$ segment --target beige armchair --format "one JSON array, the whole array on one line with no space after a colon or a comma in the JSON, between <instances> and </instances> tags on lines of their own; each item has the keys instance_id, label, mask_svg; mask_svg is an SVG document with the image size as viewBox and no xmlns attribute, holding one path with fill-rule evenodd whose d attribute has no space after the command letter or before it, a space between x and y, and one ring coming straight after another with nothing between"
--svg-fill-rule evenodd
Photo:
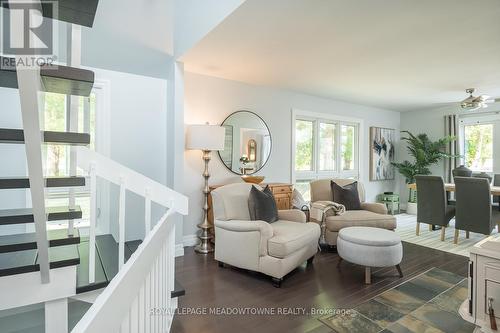
<instances>
[{"instance_id":1,"label":"beige armchair","mask_svg":"<svg viewBox=\"0 0 500 333\"><path fill-rule=\"evenodd\" d=\"M215 248L215 258L221 267L225 264L266 274L272 277L273 283L276 287L280 287L284 276L307 260L310 265L317 251L320 229L316 223L306 223L305 214L299 210L286 210L278 211L279 221L271 223L263 221L251 221L248 206L249 193L252 185L245 183L236 183L219 187L211 192L213 205L216 243Z\"/></svg>"},{"instance_id":2,"label":"beige armchair","mask_svg":"<svg viewBox=\"0 0 500 333\"><path fill-rule=\"evenodd\" d=\"M325 221L325 239L329 246L336 246L338 233L343 228L353 226L361 226L374 227L392 230L396 229L396 220L394 216L387 214L387 209L385 205L380 203L369 203L365 202L365 192L363 184L358 181L358 191L362 210L350 210L341 215L333 215L333 212L328 212ZM356 181L352 179L322 179L310 182L311 194L311 202L320 201L332 201L333 197L330 182L332 180L341 186L344 186ZM321 221L313 221L314 222L321 223Z\"/></svg>"}]
</instances>

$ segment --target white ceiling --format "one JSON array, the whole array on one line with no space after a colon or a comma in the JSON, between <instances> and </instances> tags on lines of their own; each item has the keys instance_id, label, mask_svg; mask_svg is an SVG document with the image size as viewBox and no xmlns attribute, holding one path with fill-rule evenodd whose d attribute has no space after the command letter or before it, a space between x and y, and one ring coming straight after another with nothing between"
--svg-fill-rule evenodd
<instances>
[{"instance_id":1,"label":"white ceiling","mask_svg":"<svg viewBox=\"0 0 500 333\"><path fill-rule=\"evenodd\" d=\"M330 98L402 111L434 107L461 100L466 97L465 88L476 87L478 93L500 98L500 0L494 0L313 0L248 0L182 57L187 71L255 84L284 88Z\"/></svg>"}]
</instances>

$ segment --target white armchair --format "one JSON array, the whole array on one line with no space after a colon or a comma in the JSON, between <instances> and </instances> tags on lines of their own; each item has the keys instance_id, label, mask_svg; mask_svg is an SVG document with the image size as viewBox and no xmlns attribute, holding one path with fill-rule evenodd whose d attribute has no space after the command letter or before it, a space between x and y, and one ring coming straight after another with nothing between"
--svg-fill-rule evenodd
<instances>
[{"instance_id":1,"label":"white armchair","mask_svg":"<svg viewBox=\"0 0 500 333\"><path fill-rule=\"evenodd\" d=\"M274 286L280 287L283 277L305 261L311 263L318 248L318 241L320 234L320 227L315 223L306 223L305 214L299 210L278 210L279 220L273 223L262 221L251 221L248 206L248 198L252 184L242 183L236 183L217 188L211 192L213 205L216 243L215 248L215 258L221 266L225 264L245 269L261 272L272 277Z\"/></svg>"}]
</instances>

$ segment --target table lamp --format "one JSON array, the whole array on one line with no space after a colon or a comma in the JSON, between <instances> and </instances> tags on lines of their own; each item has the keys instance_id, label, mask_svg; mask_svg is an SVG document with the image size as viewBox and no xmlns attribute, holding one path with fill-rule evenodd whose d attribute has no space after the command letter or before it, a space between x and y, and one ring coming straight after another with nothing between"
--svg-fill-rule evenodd
<instances>
[{"instance_id":1,"label":"table lamp","mask_svg":"<svg viewBox=\"0 0 500 333\"><path fill-rule=\"evenodd\" d=\"M203 176L205 180L205 184L203 192L204 196L203 219L201 223L197 225L201 230L198 236L200 242L195 248L195 252L205 254L215 251L210 241L210 235L209 231L211 227L207 220L208 206L208 197L209 191L208 180L210 176L208 168L208 165L211 158L211 151L224 149L225 135L225 128L218 125L210 125L207 123L203 125L189 125L187 130L186 143L186 149L191 150L201 150L203 153L203 158L205 165Z\"/></svg>"}]
</instances>

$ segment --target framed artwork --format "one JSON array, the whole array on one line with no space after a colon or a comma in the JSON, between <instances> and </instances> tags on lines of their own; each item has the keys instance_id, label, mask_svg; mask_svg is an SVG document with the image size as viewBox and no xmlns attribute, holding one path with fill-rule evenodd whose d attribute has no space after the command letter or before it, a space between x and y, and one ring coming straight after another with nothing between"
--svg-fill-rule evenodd
<instances>
[{"instance_id":1,"label":"framed artwork","mask_svg":"<svg viewBox=\"0 0 500 333\"><path fill-rule=\"evenodd\" d=\"M395 177L395 170L391 163L394 162L395 156L395 130L386 128L374 127L370 127L370 181L387 180L393 180Z\"/></svg>"}]
</instances>

